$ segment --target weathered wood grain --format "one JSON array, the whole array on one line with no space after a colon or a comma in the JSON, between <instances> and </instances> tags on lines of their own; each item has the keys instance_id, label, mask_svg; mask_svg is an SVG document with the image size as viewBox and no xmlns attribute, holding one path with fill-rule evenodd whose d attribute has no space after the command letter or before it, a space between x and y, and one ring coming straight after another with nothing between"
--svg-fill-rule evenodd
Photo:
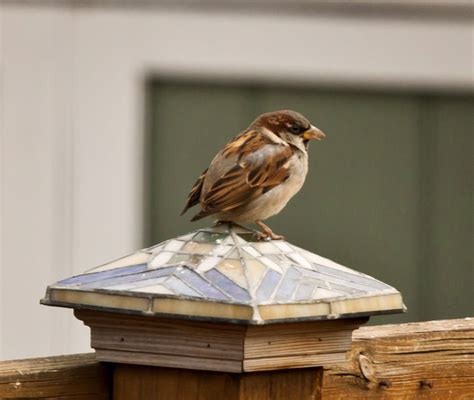
<instances>
[{"instance_id":1,"label":"weathered wood grain","mask_svg":"<svg viewBox=\"0 0 474 400\"><path fill-rule=\"evenodd\" d=\"M234 324L191 321L85 310L76 310L75 315L91 328L91 344L96 351L98 360L119 363L126 363L143 365L231 372L248 372L309 367L318 367L343 361L346 353L350 348L352 331L367 321L367 317L341 320L299 322L259 326L249 326Z\"/></svg>"},{"instance_id":2,"label":"weathered wood grain","mask_svg":"<svg viewBox=\"0 0 474 400\"><path fill-rule=\"evenodd\" d=\"M103 312L83 311L75 311L75 315L91 327L91 344L96 350L98 360L120 363L140 364L144 365L235 372L242 372L243 348L243 340L246 327L241 325L212 323L127 315Z\"/></svg>"},{"instance_id":3,"label":"weathered wood grain","mask_svg":"<svg viewBox=\"0 0 474 400\"><path fill-rule=\"evenodd\" d=\"M330 399L443 399L474 399L474 318L435 321L397 325L391 325L364 327L354 331L352 348L348 355L348 360L325 371L323 386L323 399Z\"/></svg>"},{"instance_id":4,"label":"weathered wood grain","mask_svg":"<svg viewBox=\"0 0 474 400\"><path fill-rule=\"evenodd\" d=\"M347 351L350 350L352 331L367 321L367 317L363 319L356 319L313 322L303 322L273 325L269 326L249 326L244 340L244 371L259 371L280 369L297 368L328 365L344 361Z\"/></svg>"},{"instance_id":5,"label":"weathered wood grain","mask_svg":"<svg viewBox=\"0 0 474 400\"><path fill-rule=\"evenodd\" d=\"M264 371L299 368L306 368L317 365L332 365L345 361L345 352L340 353L319 354L311 355L301 355L278 357L272 357L244 360L244 371L249 372Z\"/></svg>"},{"instance_id":6,"label":"weathered wood grain","mask_svg":"<svg viewBox=\"0 0 474 400\"><path fill-rule=\"evenodd\" d=\"M242 361L221 359L188 357L177 354L173 355L150 353L145 353L129 351L124 352L111 350L97 349L96 356L99 361L105 361L115 363L121 363L152 366L159 366L173 368L183 368L195 370L218 371L223 371L237 373L242 372Z\"/></svg>"},{"instance_id":7,"label":"weathered wood grain","mask_svg":"<svg viewBox=\"0 0 474 400\"><path fill-rule=\"evenodd\" d=\"M240 360L192 358L179 360L180 356L125 351L131 363L150 362L142 357L162 357L178 364L193 365L196 369L179 369L120 364L114 366L114 400L152 399L234 400L317 399L321 394L323 399L474 399L474 319L464 319L359 328L353 335L352 347L345 362L338 363L325 370L322 387L320 369L314 368L294 369L304 364L303 347L297 345L299 355L287 356L284 349L290 339L285 335L296 336L312 329L295 326L291 333L286 331L284 326L268 326L261 331L278 342L265 345L259 331L249 331L249 336L256 340L251 351L258 355L255 362L262 363L262 368L270 368L265 363L279 363L281 370L254 372L229 373L225 370L235 368L224 364ZM107 367L95 361L94 354L75 355L16 361L0 362L0 399L36 398L62 400L104 400L109 398L110 375ZM331 328L329 323L326 328L309 336L309 354L318 335L324 338ZM277 357L264 357L265 346L274 346ZM334 362L330 358L340 353L316 354L311 356L328 357L325 363ZM106 358L122 357L120 350L112 350ZM221 372L200 371L201 367L219 369L220 365Z\"/></svg>"},{"instance_id":8,"label":"weathered wood grain","mask_svg":"<svg viewBox=\"0 0 474 400\"><path fill-rule=\"evenodd\" d=\"M239 400L287 400L291 399L306 400L316 400L321 399L321 389L323 373L323 368L306 368L302 369L270 371L250 373L246 373L242 375L240 383L240 396Z\"/></svg>"},{"instance_id":9,"label":"weathered wood grain","mask_svg":"<svg viewBox=\"0 0 474 400\"><path fill-rule=\"evenodd\" d=\"M115 367L114 380L114 400L141 400L145 399L162 400L285 400L293 399L302 400L317 400L321 398L322 368L315 368L235 374L223 372L197 371L179 369L143 366L119 365Z\"/></svg>"},{"instance_id":10,"label":"weathered wood grain","mask_svg":"<svg viewBox=\"0 0 474 400\"><path fill-rule=\"evenodd\" d=\"M113 400L142 400L146 399L161 400L239 400L239 374L224 373L216 372L156 367L117 364L114 371L114 377Z\"/></svg>"},{"instance_id":11,"label":"weathered wood grain","mask_svg":"<svg viewBox=\"0 0 474 400\"><path fill-rule=\"evenodd\" d=\"M81 354L0 362L0 399L29 398L80 400L105 400L109 398L111 383L111 376L106 366L99 363L95 360L95 354Z\"/></svg>"}]
</instances>

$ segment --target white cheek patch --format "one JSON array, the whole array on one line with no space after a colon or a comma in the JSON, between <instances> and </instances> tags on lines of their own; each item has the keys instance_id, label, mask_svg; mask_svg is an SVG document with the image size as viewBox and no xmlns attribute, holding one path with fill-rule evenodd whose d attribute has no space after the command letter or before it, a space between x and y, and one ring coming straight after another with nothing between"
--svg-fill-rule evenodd
<instances>
[{"instance_id":1,"label":"white cheek patch","mask_svg":"<svg viewBox=\"0 0 474 400\"><path fill-rule=\"evenodd\" d=\"M304 140L302 136L293 135L291 136L287 139L299 149L303 151L306 151L306 147L304 144Z\"/></svg>"},{"instance_id":2,"label":"white cheek patch","mask_svg":"<svg viewBox=\"0 0 474 400\"><path fill-rule=\"evenodd\" d=\"M282 144L286 146L288 146L288 144L274 133L270 130L267 128L263 127L263 134L270 139L273 143L278 144Z\"/></svg>"}]
</instances>

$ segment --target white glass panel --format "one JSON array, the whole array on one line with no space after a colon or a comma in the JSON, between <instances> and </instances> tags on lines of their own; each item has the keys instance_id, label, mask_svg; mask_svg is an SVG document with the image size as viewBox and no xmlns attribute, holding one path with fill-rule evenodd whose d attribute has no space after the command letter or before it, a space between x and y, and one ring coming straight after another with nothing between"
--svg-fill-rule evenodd
<instances>
[{"instance_id":1,"label":"white glass panel","mask_svg":"<svg viewBox=\"0 0 474 400\"><path fill-rule=\"evenodd\" d=\"M174 254L175 253L167 252L162 252L157 255L153 259L150 264L150 267L153 268L159 267L166 264Z\"/></svg>"}]
</instances>

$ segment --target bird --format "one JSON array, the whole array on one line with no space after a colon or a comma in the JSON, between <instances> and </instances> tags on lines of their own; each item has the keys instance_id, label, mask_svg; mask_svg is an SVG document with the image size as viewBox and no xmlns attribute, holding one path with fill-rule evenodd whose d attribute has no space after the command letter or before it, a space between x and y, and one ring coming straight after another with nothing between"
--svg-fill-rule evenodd
<instances>
[{"instance_id":1,"label":"bird","mask_svg":"<svg viewBox=\"0 0 474 400\"><path fill-rule=\"evenodd\" d=\"M241 224L254 223L262 230L258 233L259 240L281 240L283 236L275 233L263 221L279 213L303 185L308 171L308 145L310 140L320 140L326 137L322 130L312 125L309 120L300 113L290 110L280 110L262 114L253 121L248 128L236 136L220 150L194 184L188 196L182 215L190 208L199 204L201 209L190 221L195 221L211 215L221 222Z\"/></svg>"}]
</instances>

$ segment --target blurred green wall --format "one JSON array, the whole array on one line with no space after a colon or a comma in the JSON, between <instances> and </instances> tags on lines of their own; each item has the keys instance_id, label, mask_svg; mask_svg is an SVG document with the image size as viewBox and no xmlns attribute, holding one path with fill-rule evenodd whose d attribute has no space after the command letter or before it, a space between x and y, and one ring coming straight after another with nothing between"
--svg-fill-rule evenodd
<instances>
[{"instance_id":1,"label":"blurred green wall","mask_svg":"<svg viewBox=\"0 0 474 400\"><path fill-rule=\"evenodd\" d=\"M398 288L402 293L409 310L406 315L377 317L375 323L409 321L474 316L474 292L472 203L473 97L459 96L374 92L351 90L327 90L185 81L154 81L149 83L147 96L148 168L145 214L147 245L211 224L210 219L193 223L188 222L195 210L179 217L191 185L221 147L262 112L286 108L300 111L327 134L327 140L310 144L310 170L304 187L281 214L269 220L269 225L293 243L375 277Z\"/></svg>"}]
</instances>

